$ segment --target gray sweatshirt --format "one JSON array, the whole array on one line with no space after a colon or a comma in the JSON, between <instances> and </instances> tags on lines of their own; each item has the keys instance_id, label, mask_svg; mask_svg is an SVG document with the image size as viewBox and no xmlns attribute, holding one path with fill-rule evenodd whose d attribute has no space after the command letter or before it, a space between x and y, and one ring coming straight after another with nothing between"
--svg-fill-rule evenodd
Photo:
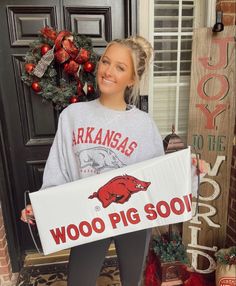
<instances>
[{"instance_id":1,"label":"gray sweatshirt","mask_svg":"<svg viewBox=\"0 0 236 286\"><path fill-rule=\"evenodd\" d=\"M156 157L164 154L162 139L158 130L152 118L146 113L133 106L128 110L124 111L117 111L105 107L97 99L92 101L72 104L68 107L60 114L57 132L47 160L44 172L42 189L53 186L62 184L118 168Z\"/></svg>"}]
</instances>

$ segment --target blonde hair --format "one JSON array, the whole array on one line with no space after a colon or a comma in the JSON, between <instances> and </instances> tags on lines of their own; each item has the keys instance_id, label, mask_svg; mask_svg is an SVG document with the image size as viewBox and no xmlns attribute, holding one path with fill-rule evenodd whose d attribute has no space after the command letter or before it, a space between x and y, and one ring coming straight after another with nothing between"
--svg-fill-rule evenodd
<instances>
[{"instance_id":1,"label":"blonde hair","mask_svg":"<svg viewBox=\"0 0 236 286\"><path fill-rule=\"evenodd\" d=\"M140 36L131 36L131 37L123 39L116 39L110 42L107 46L104 52L105 53L110 46L114 44L119 44L126 47L130 50L133 63L134 71L134 78L135 82L133 86L131 87L127 87L125 91L125 99L126 103L133 104L137 103L140 87L140 82L143 76L147 73L149 65L150 60L152 56L153 49L150 43L144 38Z\"/></svg>"}]
</instances>

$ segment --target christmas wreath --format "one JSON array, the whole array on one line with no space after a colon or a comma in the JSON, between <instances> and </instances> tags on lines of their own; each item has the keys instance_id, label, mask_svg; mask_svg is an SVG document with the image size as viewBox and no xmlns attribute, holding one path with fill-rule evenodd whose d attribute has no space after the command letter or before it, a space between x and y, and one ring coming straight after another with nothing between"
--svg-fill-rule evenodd
<instances>
[{"instance_id":1,"label":"christmas wreath","mask_svg":"<svg viewBox=\"0 0 236 286\"><path fill-rule=\"evenodd\" d=\"M72 103L91 100L97 97L96 92L96 86L95 73L96 67L99 57L93 50L91 39L81 35L77 35L65 30L58 32L50 27L45 27L40 30L39 39L31 43L28 51L25 57L25 63L21 78L25 84L32 88L33 91L42 97L43 101L47 101L52 102L55 108L60 110Z\"/></svg>"}]
</instances>

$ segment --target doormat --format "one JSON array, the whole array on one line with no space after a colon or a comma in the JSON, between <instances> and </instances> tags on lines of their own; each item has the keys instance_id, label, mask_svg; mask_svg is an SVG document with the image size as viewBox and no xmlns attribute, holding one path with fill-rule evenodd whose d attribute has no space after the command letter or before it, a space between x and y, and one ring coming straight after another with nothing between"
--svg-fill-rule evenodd
<instances>
[{"instance_id":1,"label":"doormat","mask_svg":"<svg viewBox=\"0 0 236 286\"><path fill-rule=\"evenodd\" d=\"M36 266L24 267L20 272L17 284L17 286L41 286L45 285L58 286L67 286L67 263L55 263L55 264ZM99 277L98 277L96 286L121 286L119 274L118 262L116 257L112 258L106 258L105 260Z\"/></svg>"}]
</instances>

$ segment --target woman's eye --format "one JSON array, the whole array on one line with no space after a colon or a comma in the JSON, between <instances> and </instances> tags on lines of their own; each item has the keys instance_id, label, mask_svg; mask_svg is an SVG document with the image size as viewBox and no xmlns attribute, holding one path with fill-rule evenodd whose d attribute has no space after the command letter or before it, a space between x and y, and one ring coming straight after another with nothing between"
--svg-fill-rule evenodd
<instances>
[{"instance_id":1,"label":"woman's eye","mask_svg":"<svg viewBox=\"0 0 236 286\"><path fill-rule=\"evenodd\" d=\"M124 71L124 68L121 66L117 66L117 69L120 71Z\"/></svg>"},{"instance_id":2,"label":"woman's eye","mask_svg":"<svg viewBox=\"0 0 236 286\"><path fill-rule=\"evenodd\" d=\"M104 59L102 61L103 64L108 64L109 63L108 60Z\"/></svg>"}]
</instances>

